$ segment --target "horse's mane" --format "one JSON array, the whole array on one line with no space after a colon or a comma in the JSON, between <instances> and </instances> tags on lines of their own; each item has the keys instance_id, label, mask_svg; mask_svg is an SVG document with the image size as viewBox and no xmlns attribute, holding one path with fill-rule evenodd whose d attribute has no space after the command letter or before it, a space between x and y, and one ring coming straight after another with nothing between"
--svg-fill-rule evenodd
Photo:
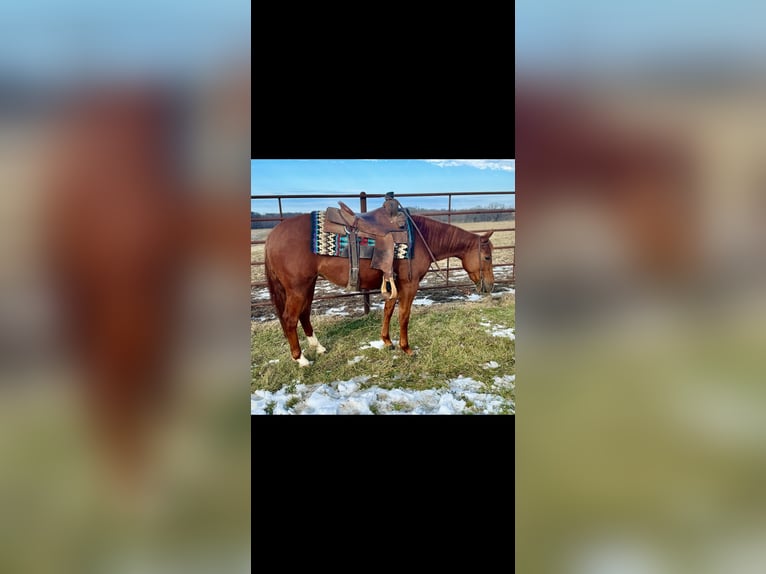
<instances>
[{"instance_id":1,"label":"horse's mane","mask_svg":"<svg viewBox=\"0 0 766 574\"><path fill-rule=\"evenodd\" d=\"M475 239L476 235L459 227L424 216L412 215L412 219L420 230L431 251L435 254L445 254L458 253L466 249ZM417 231L414 236L418 236Z\"/></svg>"}]
</instances>

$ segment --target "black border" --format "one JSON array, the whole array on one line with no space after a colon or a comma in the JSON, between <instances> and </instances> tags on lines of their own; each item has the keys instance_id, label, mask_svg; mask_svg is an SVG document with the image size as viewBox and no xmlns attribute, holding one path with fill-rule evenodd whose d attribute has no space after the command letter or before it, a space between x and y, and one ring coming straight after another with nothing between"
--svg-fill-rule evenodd
<instances>
[{"instance_id":1,"label":"black border","mask_svg":"<svg viewBox=\"0 0 766 574\"><path fill-rule=\"evenodd\" d=\"M515 66L513 16L496 13L490 9L435 9L407 6L407 11L388 5L365 17L349 17L348 10L323 6L297 8L289 14L269 12L273 7L253 7L252 58L252 128L251 157L262 159L356 158L367 159L515 159L513 82Z\"/></svg>"}]
</instances>

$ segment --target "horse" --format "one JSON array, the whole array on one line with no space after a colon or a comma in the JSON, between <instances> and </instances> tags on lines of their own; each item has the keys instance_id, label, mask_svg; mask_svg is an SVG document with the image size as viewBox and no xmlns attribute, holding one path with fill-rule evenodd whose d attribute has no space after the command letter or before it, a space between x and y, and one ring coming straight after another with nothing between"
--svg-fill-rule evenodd
<instances>
[{"instance_id":1,"label":"horse","mask_svg":"<svg viewBox=\"0 0 766 574\"><path fill-rule=\"evenodd\" d=\"M277 225L268 235L265 245L265 269L270 296L285 336L289 343L292 359L304 368L310 364L303 354L298 338L297 323L301 323L310 347L319 355L326 351L315 336L310 317L316 282L320 276L339 286L346 286L349 276L349 258L314 254L311 248L312 214L303 214L286 219ZM398 295L385 301L381 337L387 349L394 348L389 333L389 325L395 306L399 302L400 349L409 356L414 354L409 344L408 331L411 307L423 278L433 262L449 257L457 257L480 293L491 293L494 283L492 256L491 230L481 235L424 216L410 215L415 231L411 259L395 259L394 266L398 284ZM383 272L370 267L370 259L359 259L360 289L374 289L381 285Z\"/></svg>"},{"instance_id":2,"label":"horse","mask_svg":"<svg viewBox=\"0 0 766 574\"><path fill-rule=\"evenodd\" d=\"M189 274L202 262L218 263L221 270L236 277L242 270L243 223L241 169L229 170L215 163L215 170L192 171L181 148L214 138L217 146L237 144L237 125L249 124L249 99L242 89L249 86L249 74L211 85L211 103L188 110L177 93L157 84L106 84L75 91L53 108L54 125L48 138L41 186L47 196L42 213L46 267L54 284L61 338L76 367L86 414L118 481L130 481L149 464L150 445L170 403L178 397L171 385L182 333L177 325L185 304L185 284L194 279ZM221 133L222 116L232 119L228 133ZM216 128L194 128L191 119L203 126L211 124ZM184 108L195 116L186 118L178 112Z\"/></svg>"}]
</instances>

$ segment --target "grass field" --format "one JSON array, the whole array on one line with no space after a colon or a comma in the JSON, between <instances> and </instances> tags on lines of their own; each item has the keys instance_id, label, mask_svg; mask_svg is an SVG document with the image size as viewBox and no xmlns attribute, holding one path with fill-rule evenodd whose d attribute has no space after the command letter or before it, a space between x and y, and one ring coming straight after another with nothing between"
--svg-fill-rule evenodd
<instances>
[{"instance_id":1,"label":"grass field","mask_svg":"<svg viewBox=\"0 0 766 574\"><path fill-rule=\"evenodd\" d=\"M425 307L413 307L409 327L409 339L416 355L408 356L398 350L367 348L369 343L380 339L382 311L374 311L366 316L355 318L323 316L312 319L316 336L327 349L326 354L318 355L305 348L306 357L315 363L303 369L291 359L287 342L277 320L262 323L253 322L251 328L251 365L252 375L251 392L258 390L274 391L300 383L309 385L347 379L363 374L369 376L366 385L389 389L394 388L413 390L438 389L446 386L448 380L463 376L490 385L494 376L515 375L515 340L507 336L496 336L499 329L515 328L515 297L511 293L474 302L450 303ZM393 342L399 340L397 313L390 324ZM514 404L516 391L511 387L504 390L503 397ZM299 327L301 346L307 347L306 339Z\"/></svg>"}]
</instances>

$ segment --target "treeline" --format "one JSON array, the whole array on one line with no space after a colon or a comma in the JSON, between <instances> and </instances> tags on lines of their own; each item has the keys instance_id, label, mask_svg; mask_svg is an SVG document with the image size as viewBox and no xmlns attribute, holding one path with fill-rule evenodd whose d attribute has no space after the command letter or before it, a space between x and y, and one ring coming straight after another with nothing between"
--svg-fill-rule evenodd
<instances>
[{"instance_id":1,"label":"treeline","mask_svg":"<svg viewBox=\"0 0 766 574\"><path fill-rule=\"evenodd\" d=\"M279 219L268 221L252 221L252 218L278 218L280 217L279 213L266 213L252 212L251 210L251 229L269 229L275 227L280 222ZM283 217L287 218L302 214L302 212L283 212Z\"/></svg>"},{"instance_id":2,"label":"treeline","mask_svg":"<svg viewBox=\"0 0 766 574\"><path fill-rule=\"evenodd\" d=\"M429 215L435 219L446 222L449 220L454 223L490 222L509 221L513 221L515 216L515 212L508 212L498 211L494 213L453 213L450 220L448 215ZM510 206L497 203L487 205L477 206L458 211L495 210L501 210L510 209ZM442 211L447 212L447 210L419 209L410 209L411 213L423 212L424 211L429 212Z\"/></svg>"},{"instance_id":3,"label":"treeline","mask_svg":"<svg viewBox=\"0 0 766 574\"><path fill-rule=\"evenodd\" d=\"M451 219L451 223L514 221L515 212L496 212L494 213L453 213ZM432 213L429 217L446 222L448 221L448 216L445 209L440 210L424 208L410 208L410 213L415 214L423 212L428 212ZM265 221L251 221L251 229L268 229L272 228L278 224L279 220ZM488 210L498 210L509 209L509 206L501 204L488 204L490 205L477 206L463 210L465 211ZM251 211L251 218L279 218L279 213L260 213ZM283 217L287 218L302 214L301 212L284 212ZM445 212L444 215L432 214L435 212Z\"/></svg>"}]
</instances>

